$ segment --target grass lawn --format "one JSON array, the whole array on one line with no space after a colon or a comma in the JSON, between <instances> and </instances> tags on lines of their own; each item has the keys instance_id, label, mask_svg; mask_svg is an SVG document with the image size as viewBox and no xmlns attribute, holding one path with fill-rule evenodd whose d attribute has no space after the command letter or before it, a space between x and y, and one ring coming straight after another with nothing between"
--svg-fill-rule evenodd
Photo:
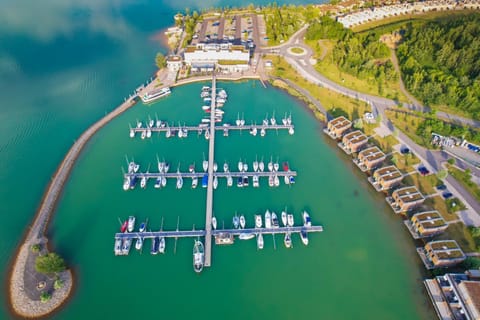
<instances>
[{"instance_id":1,"label":"grass lawn","mask_svg":"<svg viewBox=\"0 0 480 320\"><path fill-rule=\"evenodd\" d=\"M283 58L276 56L266 56L265 59L272 61L273 65L271 73L273 76L288 79L305 89L322 104L327 111L334 116L340 115L344 115L351 120L361 118L364 113L371 111L371 107L367 104L361 101L350 98L322 87L320 87L306 80L297 73Z\"/></svg>"},{"instance_id":2,"label":"grass lawn","mask_svg":"<svg viewBox=\"0 0 480 320\"><path fill-rule=\"evenodd\" d=\"M397 139L393 136L391 135L387 135L389 136L383 137L376 136L370 139L370 142L374 143L376 145L386 154L391 153L393 150L393 146L397 145L399 143Z\"/></svg>"},{"instance_id":3,"label":"grass lawn","mask_svg":"<svg viewBox=\"0 0 480 320\"><path fill-rule=\"evenodd\" d=\"M459 220L458 216L454 213L449 212L447 205L444 199L439 195L439 196L432 197L425 200L424 204L438 211L446 221L450 221Z\"/></svg>"},{"instance_id":4,"label":"grass lawn","mask_svg":"<svg viewBox=\"0 0 480 320\"><path fill-rule=\"evenodd\" d=\"M435 188L435 186L442 184L441 180L436 177L436 175L432 174L431 174L427 176L422 176L418 173L416 173L405 177L404 182L409 185L410 185L414 184L423 195L425 196L433 194L437 192Z\"/></svg>"},{"instance_id":5,"label":"grass lawn","mask_svg":"<svg viewBox=\"0 0 480 320\"><path fill-rule=\"evenodd\" d=\"M461 222L457 223L453 223L449 225L445 232L435 237L435 240L450 240L448 239L456 240L457 242L464 252L477 252L477 244L478 238L477 240L473 237L471 231Z\"/></svg>"},{"instance_id":6,"label":"grass lawn","mask_svg":"<svg viewBox=\"0 0 480 320\"><path fill-rule=\"evenodd\" d=\"M421 123L424 119L420 117L414 116L409 114L391 110L386 110L386 115L389 120L400 130L404 133L416 143L427 148L431 148L430 141L416 135L416 131Z\"/></svg>"},{"instance_id":7,"label":"grass lawn","mask_svg":"<svg viewBox=\"0 0 480 320\"><path fill-rule=\"evenodd\" d=\"M407 173L411 172L415 170L414 166L420 163L420 159L413 154L411 153L404 155L396 153L395 153L392 158L392 163L401 171L405 173Z\"/></svg>"},{"instance_id":8,"label":"grass lawn","mask_svg":"<svg viewBox=\"0 0 480 320\"><path fill-rule=\"evenodd\" d=\"M451 165L447 165L448 170L449 174L457 180L477 201L480 201L480 187L475 183L471 181L471 175L467 172L459 169Z\"/></svg>"},{"instance_id":9,"label":"grass lawn","mask_svg":"<svg viewBox=\"0 0 480 320\"><path fill-rule=\"evenodd\" d=\"M317 71L329 79L346 87L357 91L373 95L386 97L391 99L395 99L404 102L409 101L403 94L400 89L399 82L390 81L384 82L383 94L380 94L376 79L373 77L369 79L361 79L342 71L332 59L332 50L335 45L335 41L329 40L322 40L322 44L315 41L308 41L307 44L311 46L315 53L315 57L319 60L315 68ZM318 59L322 57L324 59Z\"/></svg>"},{"instance_id":10,"label":"grass lawn","mask_svg":"<svg viewBox=\"0 0 480 320\"><path fill-rule=\"evenodd\" d=\"M298 47L294 47L290 49L292 53L298 54L302 54L306 52L305 51L303 48Z\"/></svg>"}]
</instances>

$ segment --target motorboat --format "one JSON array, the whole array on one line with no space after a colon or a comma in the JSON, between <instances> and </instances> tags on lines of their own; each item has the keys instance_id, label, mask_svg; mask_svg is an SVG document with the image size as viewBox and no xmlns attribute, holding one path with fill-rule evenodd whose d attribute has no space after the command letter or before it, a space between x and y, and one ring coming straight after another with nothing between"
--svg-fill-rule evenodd
<instances>
[{"instance_id":1,"label":"motorboat","mask_svg":"<svg viewBox=\"0 0 480 320\"><path fill-rule=\"evenodd\" d=\"M123 190L125 190L125 191L129 189L130 187L130 177L126 177L124 180L123 186Z\"/></svg>"},{"instance_id":2,"label":"motorboat","mask_svg":"<svg viewBox=\"0 0 480 320\"><path fill-rule=\"evenodd\" d=\"M204 105L203 107L202 105L202 110L207 111L207 110L210 111L210 106L206 105Z\"/></svg>"},{"instance_id":3,"label":"motorboat","mask_svg":"<svg viewBox=\"0 0 480 320\"><path fill-rule=\"evenodd\" d=\"M279 170L279 164L277 159L277 163L276 161L273 165L274 171L278 172Z\"/></svg>"},{"instance_id":4,"label":"motorboat","mask_svg":"<svg viewBox=\"0 0 480 320\"><path fill-rule=\"evenodd\" d=\"M145 93L142 97L141 95L141 99L144 103L148 103L160 98L167 96L171 93L171 91L169 87L164 87L164 88L152 90L152 91Z\"/></svg>"},{"instance_id":5,"label":"motorboat","mask_svg":"<svg viewBox=\"0 0 480 320\"><path fill-rule=\"evenodd\" d=\"M198 176L197 178L196 176L192 178L192 188L196 189L195 188L197 187L198 183Z\"/></svg>"},{"instance_id":6,"label":"motorboat","mask_svg":"<svg viewBox=\"0 0 480 320\"><path fill-rule=\"evenodd\" d=\"M134 163L133 161L129 163L128 166L128 173L132 173L134 172L135 164L136 166L135 161Z\"/></svg>"},{"instance_id":7,"label":"motorboat","mask_svg":"<svg viewBox=\"0 0 480 320\"><path fill-rule=\"evenodd\" d=\"M290 127L288 131L289 134L291 135L295 134L293 133L295 132L293 127Z\"/></svg>"},{"instance_id":8,"label":"motorboat","mask_svg":"<svg viewBox=\"0 0 480 320\"><path fill-rule=\"evenodd\" d=\"M231 175L228 175L227 178L227 186L230 187L233 185L233 179Z\"/></svg>"},{"instance_id":9,"label":"motorboat","mask_svg":"<svg viewBox=\"0 0 480 320\"><path fill-rule=\"evenodd\" d=\"M290 171L289 167L289 163L288 162L284 162L283 161L282 166L283 171L287 171L286 172Z\"/></svg>"},{"instance_id":10,"label":"motorboat","mask_svg":"<svg viewBox=\"0 0 480 320\"><path fill-rule=\"evenodd\" d=\"M180 127L177 133L178 138L183 138L183 131Z\"/></svg>"},{"instance_id":11,"label":"motorboat","mask_svg":"<svg viewBox=\"0 0 480 320\"><path fill-rule=\"evenodd\" d=\"M243 162L240 160L238 163L238 169L241 173L243 170Z\"/></svg>"},{"instance_id":12,"label":"motorboat","mask_svg":"<svg viewBox=\"0 0 480 320\"><path fill-rule=\"evenodd\" d=\"M295 183L295 179L294 176L289 176L289 184L294 184Z\"/></svg>"},{"instance_id":13,"label":"motorboat","mask_svg":"<svg viewBox=\"0 0 480 320\"><path fill-rule=\"evenodd\" d=\"M155 124L157 128L160 128L162 124L162 121L157 119L156 122L156 124Z\"/></svg>"},{"instance_id":14,"label":"motorboat","mask_svg":"<svg viewBox=\"0 0 480 320\"><path fill-rule=\"evenodd\" d=\"M282 223L285 228L287 225L287 213L284 211L282 211L281 216Z\"/></svg>"},{"instance_id":15,"label":"motorboat","mask_svg":"<svg viewBox=\"0 0 480 320\"><path fill-rule=\"evenodd\" d=\"M276 213L272 211L271 216L271 220L272 228L279 228L279 223Z\"/></svg>"},{"instance_id":16,"label":"motorboat","mask_svg":"<svg viewBox=\"0 0 480 320\"><path fill-rule=\"evenodd\" d=\"M216 172L217 172L218 168L218 166L216 162L214 162L213 167L213 171Z\"/></svg>"},{"instance_id":17,"label":"motorboat","mask_svg":"<svg viewBox=\"0 0 480 320\"><path fill-rule=\"evenodd\" d=\"M302 216L303 218L304 226L311 227L311 220L309 215L307 211L303 211Z\"/></svg>"},{"instance_id":18,"label":"motorboat","mask_svg":"<svg viewBox=\"0 0 480 320\"><path fill-rule=\"evenodd\" d=\"M159 241L158 252L163 254L164 252L165 254L166 243L165 236L164 238L163 236L159 238Z\"/></svg>"},{"instance_id":19,"label":"motorboat","mask_svg":"<svg viewBox=\"0 0 480 320\"><path fill-rule=\"evenodd\" d=\"M193 250L193 264L194 270L196 273L200 273L203 269L204 263L204 247L202 242L198 240L195 240Z\"/></svg>"},{"instance_id":20,"label":"motorboat","mask_svg":"<svg viewBox=\"0 0 480 320\"><path fill-rule=\"evenodd\" d=\"M218 92L218 96L221 98L226 99L228 97L227 92L223 89L222 89Z\"/></svg>"},{"instance_id":21,"label":"motorboat","mask_svg":"<svg viewBox=\"0 0 480 320\"><path fill-rule=\"evenodd\" d=\"M209 91L212 89L208 86L203 86L202 89L202 91Z\"/></svg>"},{"instance_id":22,"label":"motorboat","mask_svg":"<svg viewBox=\"0 0 480 320\"><path fill-rule=\"evenodd\" d=\"M137 182L137 179L134 175L131 179L130 177L130 189L134 189Z\"/></svg>"},{"instance_id":23,"label":"motorboat","mask_svg":"<svg viewBox=\"0 0 480 320\"><path fill-rule=\"evenodd\" d=\"M259 187L259 176L257 175L253 175L253 179L252 177L253 183L253 187Z\"/></svg>"},{"instance_id":24,"label":"motorboat","mask_svg":"<svg viewBox=\"0 0 480 320\"><path fill-rule=\"evenodd\" d=\"M292 242L290 233L286 233L285 235L284 242L286 248L291 248L292 246Z\"/></svg>"},{"instance_id":25,"label":"motorboat","mask_svg":"<svg viewBox=\"0 0 480 320\"><path fill-rule=\"evenodd\" d=\"M249 185L249 179L247 175L244 175L242 179L243 179L243 185L244 187L248 187Z\"/></svg>"},{"instance_id":26,"label":"motorboat","mask_svg":"<svg viewBox=\"0 0 480 320\"><path fill-rule=\"evenodd\" d=\"M224 137L228 137L229 135L229 130L226 128L224 128L223 131L223 135Z\"/></svg>"},{"instance_id":27,"label":"motorboat","mask_svg":"<svg viewBox=\"0 0 480 320\"><path fill-rule=\"evenodd\" d=\"M255 234L253 233L242 233L239 235L239 239L242 240L249 240L255 237Z\"/></svg>"},{"instance_id":28,"label":"motorboat","mask_svg":"<svg viewBox=\"0 0 480 320\"><path fill-rule=\"evenodd\" d=\"M150 129L149 129L147 130L146 131L146 137L149 138L151 137L152 133Z\"/></svg>"},{"instance_id":29,"label":"motorboat","mask_svg":"<svg viewBox=\"0 0 480 320\"><path fill-rule=\"evenodd\" d=\"M189 171L190 173L194 173L195 171L195 164L191 164L189 167Z\"/></svg>"},{"instance_id":30,"label":"motorboat","mask_svg":"<svg viewBox=\"0 0 480 320\"><path fill-rule=\"evenodd\" d=\"M121 233L125 233L127 230L128 222L126 219L122 224L120 228Z\"/></svg>"},{"instance_id":31,"label":"motorboat","mask_svg":"<svg viewBox=\"0 0 480 320\"><path fill-rule=\"evenodd\" d=\"M248 171L248 165L245 161L243 164L243 171L246 172Z\"/></svg>"},{"instance_id":32,"label":"motorboat","mask_svg":"<svg viewBox=\"0 0 480 320\"><path fill-rule=\"evenodd\" d=\"M132 239L131 238L127 238L123 240L122 250L122 254L125 255L127 255L129 252L131 247L132 241Z\"/></svg>"},{"instance_id":33,"label":"motorboat","mask_svg":"<svg viewBox=\"0 0 480 320\"><path fill-rule=\"evenodd\" d=\"M208 118L204 118L200 120L202 121L200 122L205 123L210 123L210 119Z\"/></svg>"},{"instance_id":34,"label":"motorboat","mask_svg":"<svg viewBox=\"0 0 480 320\"><path fill-rule=\"evenodd\" d=\"M289 186L290 182L289 176L284 176L284 182L287 186L288 184Z\"/></svg>"},{"instance_id":35,"label":"motorboat","mask_svg":"<svg viewBox=\"0 0 480 320\"><path fill-rule=\"evenodd\" d=\"M133 232L133 231L135 227L135 216L129 216L128 220L127 231L129 232Z\"/></svg>"},{"instance_id":36,"label":"motorboat","mask_svg":"<svg viewBox=\"0 0 480 320\"><path fill-rule=\"evenodd\" d=\"M141 121L137 121L137 128L141 128L143 124L142 123Z\"/></svg>"},{"instance_id":37,"label":"motorboat","mask_svg":"<svg viewBox=\"0 0 480 320\"><path fill-rule=\"evenodd\" d=\"M259 168L259 164L257 160L256 159L253 163L253 168L254 172L257 172Z\"/></svg>"},{"instance_id":38,"label":"motorboat","mask_svg":"<svg viewBox=\"0 0 480 320\"><path fill-rule=\"evenodd\" d=\"M141 188L146 188L147 179L146 176L143 176L141 179L141 180L140 184Z\"/></svg>"},{"instance_id":39,"label":"motorboat","mask_svg":"<svg viewBox=\"0 0 480 320\"><path fill-rule=\"evenodd\" d=\"M141 139L145 139L146 137L146 130L143 130L141 133Z\"/></svg>"},{"instance_id":40,"label":"motorboat","mask_svg":"<svg viewBox=\"0 0 480 320\"><path fill-rule=\"evenodd\" d=\"M156 237L152 239L152 241L151 254L156 255L158 252L159 244L160 240L159 242L159 237Z\"/></svg>"},{"instance_id":41,"label":"motorboat","mask_svg":"<svg viewBox=\"0 0 480 320\"><path fill-rule=\"evenodd\" d=\"M211 98L209 97L207 97L203 99L204 104L208 105L211 104Z\"/></svg>"},{"instance_id":42,"label":"motorboat","mask_svg":"<svg viewBox=\"0 0 480 320\"><path fill-rule=\"evenodd\" d=\"M205 173L208 169L208 162L207 160L203 160L202 166Z\"/></svg>"},{"instance_id":43,"label":"motorboat","mask_svg":"<svg viewBox=\"0 0 480 320\"><path fill-rule=\"evenodd\" d=\"M135 131L132 129L130 129L130 138L134 138L135 134Z\"/></svg>"},{"instance_id":44,"label":"motorboat","mask_svg":"<svg viewBox=\"0 0 480 320\"><path fill-rule=\"evenodd\" d=\"M225 162L223 166L224 173L225 172L229 172L229 166L227 162Z\"/></svg>"},{"instance_id":45,"label":"motorboat","mask_svg":"<svg viewBox=\"0 0 480 320\"><path fill-rule=\"evenodd\" d=\"M181 189L183 186L183 179L180 174L179 176L178 174L176 186L177 189Z\"/></svg>"},{"instance_id":46,"label":"motorboat","mask_svg":"<svg viewBox=\"0 0 480 320\"><path fill-rule=\"evenodd\" d=\"M232 220L234 228L237 229L238 229L240 224L240 220L238 216L237 215L236 213Z\"/></svg>"},{"instance_id":47,"label":"motorboat","mask_svg":"<svg viewBox=\"0 0 480 320\"><path fill-rule=\"evenodd\" d=\"M159 172L159 173L163 173L164 169L164 167L165 163L163 162L161 162L157 160L157 165Z\"/></svg>"},{"instance_id":48,"label":"motorboat","mask_svg":"<svg viewBox=\"0 0 480 320\"><path fill-rule=\"evenodd\" d=\"M257 228L261 228L262 226L262 216L260 215L255 215L255 227Z\"/></svg>"},{"instance_id":49,"label":"motorboat","mask_svg":"<svg viewBox=\"0 0 480 320\"><path fill-rule=\"evenodd\" d=\"M268 126L269 122L268 124L268 120L266 117L264 120L263 118L262 125L264 126Z\"/></svg>"},{"instance_id":50,"label":"motorboat","mask_svg":"<svg viewBox=\"0 0 480 320\"><path fill-rule=\"evenodd\" d=\"M172 132L170 128L171 127L168 127L165 134L166 138L170 138L172 134Z\"/></svg>"},{"instance_id":51,"label":"motorboat","mask_svg":"<svg viewBox=\"0 0 480 320\"><path fill-rule=\"evenodd\" d=\"M161 186L164 187L166 186L167 182L167 180L165 176L162 176L161 179L162 179L161 182Z\"/></svg>"},{"instance_id":52,"label":"motorboat","mask_svg":"<svg viewBox=\"0 0 480 320\"><path fill-rule=\"evenodd\" d=\"M140 167L140 165L135 163L134 164L133 169L134 173L137 173Z\"/></svg>"},{"instance_id":53,"label":"motorboat","mask_svg":"<svg viewBox=\"0 0 480 320\"><path fill-rule=\"evenodd\" d=\"M308 241L308 237L307 230L304 228L302 228L300 232L300 236L302 241L304 245L308 245L309 239Z\"/></svg>"},{"instance_id":54,"label":"motorboat","mask_svg":"<svg viewBox=\"0 0 480 320\"><path fill-rule=\"evenodd\" d=\"M141 233L146 231L146 222L143 222L140 224L139 231Z\"/></svg>"},{"instance_id":55,"label":"motorboat","mask_svg":"<svg viewBox=\"0 0 480 320\"><path fill-rule=\"evenodd\" d=\"M271 215L268 209L267 209L265 213L265 228L267 228L268 229L272 227L271 222Z\"/></svg>"},{"instance_id":56,"label":"motorboat","mask_svg":"<svg viewBox=\"0 0 480 320\"><path fill-rule=\"evenodd\" d=\"M277 187L280 185L280 181L278 176L276 174L274 177L274 186Z\"/></svg>"},{"instance_id":57,"label":"motorboat","mask_svg":"<svg viewBox=\"0 0 480 320\"><path fill-rule=\"evenodd\" d=\"M214 176L213 183L213 188L216 189L217 189L218 185L218 177L216 176Z\"/></svg>"},{"instance_id":58,"label":"motorboat","mask_svg":"<svg viewBox=\"0 0 480 320\"><path fill-rule=\"evenodd\" d=\"M186 128L181 128L183 129L179 129L183 132L183 136L184 138L188 137L188 129Z\"/></svg>"},{"instance_id":59,"label":"motorboat","mask_svg":"<svg viewBox=\"0 0 480 320\"><path fill-rule=\"evenodd\" d=\"M273 170L274 166L273 165L273 161L271 160L268 164L268 169L271 173Z\"/></svg>"},{"instance_id":60,"label":"motorboat","mask_svg":"<svg viewBox=\"0 0 480 320\"><path fill-rule=\"evenodd\" d=\"M210 97L210 93L207 91L202 91L200 95L201 98L205 98Z\"/></svg>"},{"instance_id":61,"label":"motorboat","mask_svg":"<svg viewBox=\"0 0 480 320\"><path fill-rule=\"evenodd\" d=\"M294 219L293 214L287 214L287 224L289 227L293 227L294 225Z\"/></svg>"},{"instance_id":62,"label":"motorboat","mask_svg":"<svg viewBox=\"0 0 480 320\"><path fill-rule=\"evenodd\" d=\"M257 248L260 249L260 250L264 248L264 243L263 236L260 232L257 236Z\"/></svg>"},{"instance_id":63,"label":"motorboat","mask_svg":"<svg viewBox=\"0 0 480 320\"><path fill-rule=\"evenodd\" d=\"M137 250L141 250L143 245L143 239L142 237L138 237L136 240L135 247Z\"/></svg>"},{"instance_id":64,"label":"motorboat","mask_svg":"<svg viewBox=\"0 0 480 320\"><path fill-rule=\"evenodd\" d=\"M217 221L215 216L213 216L211 221L212 225L212 227L215 231L217 227Z\"/></svg>"},{"instance_id":65,"label":"motorboat","mask_svg":"<svg viewBox=\"0 0 480 320\"><path fill-rule=\"evenodd\" d=\"M250 130L250 134L254 136L258 135L257 134L257 129L258 128L254 127Z\"/></svg>"},{"instance_id":66,"label":"motorboat","mask_svg":"<svg viewBox=\"0 0 480 320\"><path fill-rule=\"evenodd\" d=\"M209 129L206 129L205 132L204 136L206 137L204 138L208 140L210 137L210 133Z\"/></svg>"},{"instance_id":67,"label":"motorboat","mask_svg":"<svg viewBox=\"0 0 480 320\"><path fill-rule=\"evenodd\" d=\"M270 117L270 122L272 126L276 125L275 112L273 112L273 114L271 118Z\"/></svg>"},{"instance_id":68,"label":"motorboat","mask_svg":"<svg viewBox=\"0 0 480 320\"><path fill-rule=\"evenodd\" d=\"M263 160L261 160L258 165L259 170L260 172L264 172L264 164Z\"/></svg>"},{"instance_id":69,"label":"motorboat","mask_svg":"<svg viewBox=\"0 0 480 320\"><path fill-rule=\"evenodd\" d=\"M121 255L122 253L122 239L120 238L116 238L115 240L114 251L115 255Z\"/></svg>"},{"instance_id":70,"label":"motorboat","mask_svg":"<svg viewBox=\"0 0 480 320\"><path fill-rule=\"evenodd\" d=\"M266 135L266 131L264 127L262 127L260 131L260 136L263 137Z\"/></svg>"},{"instance_id":71,"label":"motorboat","mask_svg":"<svg viewBox=\"0 0 480 320\"><path fill-rule=\"evenodd\" d=\"M244 229L246 224L246 221L244 215L242 215L244 214L240 215L239 221L241 229Z\"/></svg>"},{"instance_id":72,"label":"motorboat","mask_svg":"<svg viewBox=\"0 0 480 320\"><path fill-rule=\"evenodd\" d=\"M167 162L165 162L164 167L164 173L168 173L170 166L171 165Z\"/></svg>"}]
</instances>

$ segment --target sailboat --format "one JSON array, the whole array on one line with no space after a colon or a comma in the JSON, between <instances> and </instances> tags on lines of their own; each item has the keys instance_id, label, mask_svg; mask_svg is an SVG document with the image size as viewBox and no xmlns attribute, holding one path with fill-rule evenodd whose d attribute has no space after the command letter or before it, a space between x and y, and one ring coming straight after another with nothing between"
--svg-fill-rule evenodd
<instances>
[{"instance_id":1,"label":"sailboat","mask_svg":"<svg viewBox=\"0 0 480 320\"><path fill-rule=\"evenodd\" d=\"M246 224L245 218L243 214L241 215L240 216L240 225L241 229L244 229Z\"/></svg>"},{"instance_id":2,"label":"sailboat","mask_svg":"<svg viewBox=\"0 0 480 320\"><path fill-rule=\"evenodd\" d=\"M258 161L257 160L257 155L256 158L254 162L253 163L253 169L256 173L258 171L259 165Z\"/></svg>"},{"instance_id":3,"label":"sailboat","mask_svg":"<svg viewBox=\"0 0 480 320\"><path fill-rule=\"evenodd\" d=\"M228 175L227 178L227 186L231 187L233 184L233 179L231 175Z\"/></svg>"},{"instance_id":4,"label":"sailboat","mask_svg":"<svg viewBox=\"0 0 480 320\"><path fill-rule=\"evenodd\" d=\"M204 256L204 247L202 242L198 240L195 240L194 244L193 253L193 264L194 270L196 273L200 273L203 269L205 257Z\"/></svg>"},{"instance_id":5,"label":"sailboat","mask_svg":"<svg viewBox=\"0 0 480 320\"><path fill-rule=\"evenodd\" d=\"M284 211L282 211L281 216L282 223L285 228L287 225L287 213Z\"/></svg>"},{"instance_id":6,"label":"sailboat","mask_svg":"<svg viewBox=\"0 0 480 320\"><path fill-rule=\"evenodd\" d=\"M292 246L291 236L290 233L286 233L285 235L284 242L286 248L291 248Z\"/></svg>"},{"instance_id":7,"label":"sailboat","mask_svg":"<svg viewBox=\"0 0 480 320\"><path fill-rule=\"evenodd\" d=\"M259 161L258 167L260 172L264 172L264 167L263 156L260 162Z\"/></svg>"},{"instance_id":8,"label":"sailboat","mask_svg":"<svg viewBox=\"0 0 480 320\"><path fill-rule=\"evenodd\" d=\"M135 247L137 250L141 250L143 245L143 239L142 237L138 237L136 240Z\"/></svg>"},{"instance_id":9,"label":"sailboat","mask_svg":"<svg viewBox=\"0 0 480 320\"><path fill-rule=\"evenodd\" d=\"M224 172L228 172L229 170L229 166L227 162L225 160L224 166L223 164L223 168Z\"/></svg>"},{"instance_id":10,"label":"sailboat","mask_svg":"<svg viewBox=\"0 0 480 320\"><path fill-rule=\"evenodd\" d=\"M196 189L195 188L197 187L198 183L198 177L196 176L195 175L192 179L192 188Z\"/></svg>"},{"instance_id":11,"label":"sailboat","mask_svg":"<svg viewBox=\"0 0 480 320\"><path fill-rule=\"evenodd\" d=\"M212 225L212 227L215 231L217 227L217 221L215 216L213 216L211 221Z\"/></svg>"},{"instance_id":12,"label":"sailboat","mask_svg":"<svg viewBox=\"0 0 480 320\"><path fill-rule=\"evenodd\" d=\"M166 243L165 236L164 238L163 236L159 238L159 241L158 252L163 254L164 252L165 254Z\"/></svg>"},{"instance_id":13,"label":"sailboat","mask_svg":"<svg viewBox=\"0 0 480 320\"><path fill-rule=\"evenodd\" d=\"M264 244L263 236L260 232L257 236L257 248L261 250L262 248L263 250Z\"/></svg>"},{"instance_id":14,"label":"sailboat","mask_svg":"<svg viewBox=\"0 0 480 320\"><path fill-rule=\"evenodd\" d=\"M214 176L213 184L213 188L216 189L217 189L218 185L218 177L216 176Z\"/></svg>"},{"instance_id":15,"label":"sailboat","mask_svg":"<svg viewBox=\"0 0 480 320\"><path fill-rule=\"evenodd\" d=\"M243 170L243 161L242 163L241 158L238 163L238 169L241 173Z\"/></svg>"},{"instance_id":16,"label":"sailboat","mask_svg":"<svg viewBox=\"0 0 480 320\"><path fill-rule=\"evenodd\" d=\"M271 215L268 209L267 209L265 213L265 228L267 228L267 229L271 228Z\"/></svg>"}]
</instances>

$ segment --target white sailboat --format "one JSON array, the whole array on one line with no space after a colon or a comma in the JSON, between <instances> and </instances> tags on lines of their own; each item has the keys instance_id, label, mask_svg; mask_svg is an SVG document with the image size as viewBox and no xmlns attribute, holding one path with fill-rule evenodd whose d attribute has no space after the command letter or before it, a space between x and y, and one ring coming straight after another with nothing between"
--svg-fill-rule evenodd
<instances>
[{"instance_id":1,"label":"white sailboat","mask_svg":"<svg viewBox=\"0 0 480 320\"><path fill-rule=\"evenodd\" d=\"M253 181L253 187L259 187L259 179L258 175L254 175L252 179Z\"/></svg>"},{"instance_id":2,"label":"white sailboat","mask_svg":"<svg viewBox=\"0 0 480 320\"><path fill-rule=\"evenodd\" d=\"M255 215L255 227L257 228L261 228L262 226L262 216L260 215Z\"/></svg>"},{"instance_id":3,"label":"white sailboat","mask_svg":"<svg viewBox=\"0 0 480 320\"><path fill-rule=\"evenodd\" d=\"M243 170L243 161L242 163L241 158L238 163L238 169L241 173Z\"/></svg>"},{"instance_id":4,"label":"white sailboat","mask_svg":"<svg viewBox=\"0 0 480 320\"><path fill-rule=\"evenodd\" d=\"M287 223L289 227L293 227L294 225L294 219L293 214L288 214L287 212Z\"/></svg>"},{"instance_id":5,"label":"white sailboat","mask_svg":"<svg viewBox=\"0 0 480 320\"><path fill-rule=\"evenodd\" d=\"M277 187L280 185L279 177L276 175L274 177L274 186Z\"/></svg>"},{"instance_id":6,"label":"white sailboat","mask_svg":"<svg viewBox=\"0 0 480 320\"><path fill-rule=\"evenodd\" d=\"M264 248L264 243L263 236L260 232L257 236L257 248L260 249L260 250Z\"/></svg>"},{"instance_id":7,"label":"white sailboat","mask_svg":"<svg viewBox=\"0 0 480 320\"><path fill-rule=\"evenodd\" d=\"M224 172L229 172L229 166L227 162L225 160L224 166L223 164L223 168Z\"/></svg>"},{"instance_id":8,"label":"white sailboat","mask_svg":"<svg viewBox=\"0 0 480 320\"><path fill-rule=\"evenodd\" d=\"M271 156L271 159L269 163L268 164L268 169L271 173L272 172L274 167L273 166L273 161Z\"/></svg>"},{"instance_id":9,"label":"white sailboat","mask_svg":"<svg viewBox=\"0 0 480 320\"><path fill-rule=\"evenodd\" d=\"M160 237L159 239L159 243L158 252L162 254L164 254L165 253L166 243L165 237Z\"/></svg>"},{"instance_id":10,"label":"white sailboat","mask_svg":"<svg viewBox=\"0 0 480 320\"><path fill-rule=\"evenodd\" d=\"M198 183L198 176L197 178L196 176L192 178L192 188L196 189L195 188L197 187Z\"/></svg>"},{"instance_id":11,"label":"white sailboat","mask_svg":"<svg viewBox=\"0 0 480 320\"><path fill-rule=\"evenodd\" d=\"M214 176L213 184L213 188L216 189L217 189L218 185L218 177L216 176Z\"/></svg>"},{"instance_id":12,"label":"white sailboat","mask_svg":"<svg viewBox=\"0 0 480 320\"><path fill-rule=\"evenodd\" d=\"M256 173L257 172L259 168L259 164L257 160L257 156L255 160L253 163L253 169Z\"/></svg>"},{"instance_id":13,"label":"white sailboat","mask_svg":"<svg viewBox=\"0 0 480 320\"><path fill-rule=\"evenodd\" d=\"M265 213L265 228L267 228L267 229L271 228L271 215L268 209L267 209Z\"/></svg>"},{"instance_id":14,"label":"white sailboat","mask_svg":"<svg viewBox=\"0 0 480 320\"><path fill-rule=\"evenodd\" d=\"M215 216L213 216L211 221L212 225L212 227L215 231L217 227L217 221Z\"/></svg>"},{"instance_id":15,"label":"white sailboat","mask_svg":"<svg viewBox=\"0 0 480 320\"><path fill-rule=\"evenodd\" d=\"M285 228L287 225L287 213L284 211L282 211L281 216L282 223Z\"/></svg>"},{"instance_id":16,"label":"white sailboat","mask_svg":"<svg viewBox=\"0 0 480 320\"><path fill-rule=\"evenodd\" d=\"M262 158L258 165L258 168L260 172L264 172L264 167L263 156Z\"/></svg>"},{"instance_id":17,"label":"white sailboat","mask_svg":"<svg viewBox=\"0 0 480 320\"><path fill-rule=\"evenodd\" d=\"M233 185L233 179L231 175L228 175L227 178L227 186L230 187Z\"/></svg>"},{"instance_id":18,"label":"white sailboat","mask_svg":"<svg viewBox=\"0 0 480 320\"><path fill-rule=\"evenodd\" d=\"M241 229L244 229L246 224L246 221L244 215L242 215L244 214L240 215L240 225Z\"/></svg>"},{"instance_id":19,"label":"white sailboat","mask_svg":"<svg viewBox=\"0 0 480 320\"><path fill-rule=\"evenodd\" d=\"M290 233L286 233L285 235L284 242L286 248L291 248L292 246L291 236Z\"/></svg>"}]
</instances>

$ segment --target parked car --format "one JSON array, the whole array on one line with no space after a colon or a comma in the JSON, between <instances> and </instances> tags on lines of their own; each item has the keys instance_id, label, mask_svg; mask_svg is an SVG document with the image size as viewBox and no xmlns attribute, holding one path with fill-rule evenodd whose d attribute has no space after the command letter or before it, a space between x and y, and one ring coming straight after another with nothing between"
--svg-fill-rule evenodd
<instances>
[{"instance_id":1,"label":"parked car","mask_svg":"<svg viewBox=\"0 0 480 320\"><path fill-rule=\"evenodd\" d=\"M447 191L448 192L444 192L442 195L444 199L447 199L452 197L453 195L452 193Z\"/></svg>"},{"instance_id":2,"label":"parked car","mask_svg":"<svg viewBox=\"0 0 480 320\"><path fill-rule=\"evenodd\" d=\"M426 176L426 175L430 174L430 172L427 168L423 167L418 167L418 170L422 176Z\"/></svg>"},{"instance_id":3,"label":"parked car","mask_svg":"<svg viewBox=\"0 0 480 320\"><path fill-rule=\"evenodd\" d=\"M442 184L435 187L437 188L435 189L440 190L446 190L447 186L446 188L446 185Z\"/></svg>"},{"instance_id":4,"label":"parked car","mask_svg":"<svg viewBox=\"0 0 480 320\"><path fill-rule=\"evenodd\" d=\"M410 153L410 149L406 147L400 149L401 154L406 154Z\"/></svg>"}]
</instances>

